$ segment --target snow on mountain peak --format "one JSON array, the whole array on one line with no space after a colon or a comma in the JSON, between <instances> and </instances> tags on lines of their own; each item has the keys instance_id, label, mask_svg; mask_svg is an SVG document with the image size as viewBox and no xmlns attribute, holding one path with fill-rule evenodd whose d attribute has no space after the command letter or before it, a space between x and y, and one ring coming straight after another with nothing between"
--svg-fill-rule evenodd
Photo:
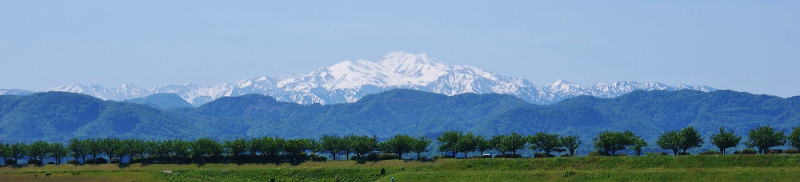
<instances>
[{"instance_id":1,"label":"snow on mountain peak","mask_svg":"<svg viewBox=\"0 0 800 182\"><path fill-rule=\"evenodd\" d=\"M628 93L634 90L668 90L691 89L705 91L713 91L712 87L681 85L675 87L656 82L645 82L622 81L589 85L582 85L559 80L543 87L537 87L531 82L525 79L509 77L486 71L476 67L463 65L449 65L439 62L425 54L414 54L401 51L395 51L387 54L374 61L366 60L344 61L297 76L271 77L265 76L228 83L207 86L191 83L179 85L165 85L146 90L131 84L124 84L117 88L107 88L97 85L83 85L79 84L50 89L56 91L63 91L87 94L103 99L114 100L125 100L157 93L175 93L194 105L199 105L221 97L251 94L262 94L271 96L279 100L306 104L315 103L328 104L354 102L366 95L398 88L412 89L450 95L466 93L498 93L516 96L526 101L539 104L548 104L579 95L587 95L599 97L614 97Z\"/></svg>"}]
</instances>

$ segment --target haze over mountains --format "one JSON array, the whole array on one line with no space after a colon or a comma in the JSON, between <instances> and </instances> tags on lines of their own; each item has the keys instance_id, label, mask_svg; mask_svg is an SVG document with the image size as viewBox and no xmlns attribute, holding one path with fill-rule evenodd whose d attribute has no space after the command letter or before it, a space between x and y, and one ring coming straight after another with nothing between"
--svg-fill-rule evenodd
<instances>
[{"instance_id":1,"label":"haze over mountains","mask_svg":"<svg viewBox=\"0 0 800 182\"><path fill-rule=\"evenodd\" d=\"M394 89L411 89L442 94L451 96L466 93L495 93L511 95L533 104L551 104L569 98L585 95L606 98L616 97L637 90L677 90L688 89L709 92L717 89L706 86L679 85L673 86L656 82L645 83L630 81L622 81L589 85L581 85L559 80L547 85L538 86L528 80L510 77L486 71L472 66L448 65L438 62L425 54L414 54L403 52L392 52L375 61L362 60L352 61L345 61L298 76L286 77L263 77L216 85L206 86L198 84L168 85L147 89L128 84L115 88L106 88L102 86L78 84L53 88L49 91L60 91L87 94L101 99L121 101L144 97L159 93L174 93L194 106L198 106L222 97L255 94L269 95L280 101L308 104L316 103L325 104L352 103L367 95ZM30 91L18 90L13 92L0 90L0 94L30 94Z\"/></svg>"}]
</instances>

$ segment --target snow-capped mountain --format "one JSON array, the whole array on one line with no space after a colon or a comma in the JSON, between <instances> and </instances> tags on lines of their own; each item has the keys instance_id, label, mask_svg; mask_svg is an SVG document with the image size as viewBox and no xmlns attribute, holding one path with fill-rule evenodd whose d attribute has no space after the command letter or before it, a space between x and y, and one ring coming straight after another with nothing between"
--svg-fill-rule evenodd
<instances>
[{"instance_id":1,"label":"snow-capped mountain","mask_svg":"<svg viewBox=\"0 0 800 182\"><path fill-rule=\"evenodd\" d=\"M425 54L412 54L404 52L392 52L375 61L361 60L341 62L328 67L323 67L303 75L288 77L263 77L216 85L206 86L190 83L179 85L165 85L148 90L127 84L117 88L106 88L96 85L76 85L54 88L50 90L81 93L95 96L102 99L123 100L147 96L156 93L175 93L194 105L199 105L221 97L249 94L262 94L272 96L279 100L307 104L315 103L326 104L353 102L366 95L398 88L412 89L450 95L466 93L499 93L513 95L532 103L548 104L572 97L583 95L602 97L616 97L637 90L668 90L691 89L705 91L711 91L715 89L705 86L690 86L686 85L672 86L655 82L647 83L624 81L591 85L580 85L560 80L542 87L537 87L531 82L525 79L509 77L483 70L472 66L448 65L436 61Z\"/></svg>"}]
</instances>

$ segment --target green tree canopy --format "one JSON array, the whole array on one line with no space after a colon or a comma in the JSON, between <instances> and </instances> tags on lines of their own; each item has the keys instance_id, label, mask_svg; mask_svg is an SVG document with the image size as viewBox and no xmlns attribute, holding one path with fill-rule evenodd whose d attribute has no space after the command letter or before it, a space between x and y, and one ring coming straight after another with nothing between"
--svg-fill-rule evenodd
<instances>
[{"instance_id":1,"label":"green tree canopy","mask_svg":"<svg viewBox=\"0 0 800 182\"><path fill-rule=\"evenodd\" d=\"M429 151L427 149L431 142L431 140L426 138L427 137L419 137L413 143L411 151L417 153L417 160L419 160L421 155L421 153Z\"/></svg>"},{"instance_id":2,"label":"green tree canopy","mask_svg":"<svg viewBox=\"0 0 800 182\"><path fill-rule=\"evenodd\" d=\"M604 131L606 132L602 132L595 138L593 140L594 147L604 153L614 156L616 155L616 151L620 150L624 150L625 148L634 144L634 140L635 136L632 132L628 131L620 132L608 131Z\"/></svg>"},{"instance_id":3,"label":"green tree canopy","mask_svg":"<svg viewBox=\"0 0 800 182\"><path fill-rule=\"evenodd\" d=\"M719 133L716 134L711 137L712 143L713 144L719 148L721 154L725 154L727 148L735 147L738 145L742 138L741 136L737 136L732 132L726 131L723 127L719 128Z\"/></svg>"},{"instance_id":4,"label":"green tree canopy","mask_svg":"<svg viewBox=\"0 0 800 182\"><path fill-rule=\"evenodd\" d=\"M438 138L437 136L437 140L440 144L439 149L439 151L445 152L448 151L452 153L452 155L451 156L455 158L455 156L458 150L456 146L458 142L462 137L463 133L459 131L444 131Z\"/></svg>"},{"instance_id":5,"label":"green tree canopy","mask_svg":"<svg viewBox=\"0 0 800 182\"><path fill-rule=\"evenodd\" d=\"M776 131L772 128L767 126L762 126L750 131L748 135L749 139L746 143L748 147L754 147L758 148L758 153L764 153L768 152L771 147L781 146L785 144L786 140L786 137L784 133L780 131Z\"/></svg>"},{"instance_id":6,"label":"green tree canopy","mask_svg":"<svg viewBox=\"0 0 800 182\"><path fill-rule=\"evenodd\" d=\"M575 156L576 149L581 145L581 142L578 136L567 136L560 138L560 142L563 148L564 148L568 151L570 156Z\"/></svg>"},{"instance_id":7,"label":"green tree canopy","mask_svg":"<svg viewBox=\"0 0 800 182\"><path fill-rule=\"evenodd\" d=\"M551 152L555 151L557 152L564 151L560 142L558 134L550 134L543 132L538 132L528 137L528 140L531 144L531 149L535 151L542 151L548 155L551 155Z\"/></svg>"},{"instance_id":8,"label":"green tree canopy","mask_svg":"<svg viewBox=\"0 0 800 182\"><path fill-rule=\"evenodd\" d=\"M387 150L384 152L388 152L397 154L400 159L403 159L403 154L406 153L410 152L416 140L412 137L407 135L396 135L394 136L388 140L382 143L384 150Z\"/></svg>"},{"instance_id":9,"label":"green tree canopy","mask_svg":"<svg viewBox=\"0 0 800 182\"><path fill-rule=\"evenodd\" d=\"M788 137L789 143L791 146L797 150L800 150L800 127L794 127L792 131Z\"/></svg>"},{"instance_id":10,"label":"green tree canopy","mask_svg":"<svg viewBox=\"0 0 800 182\"><path fill-rule=\"evenodd\" d=\"M686 153L689 149L697 147L700 147L704 142L703 138L702 138L697 130L692 125L681 130L680 131L680 147L683 153Z\"/></svg>"},{"instance_id":11,"label":"green tree canopy","mask_svg":"<svg viewBox=\"0 0 800 182\"><path fill-rule=\"evenodd\" d=\"M464 153L464 158L467 158L468 153L472 151L475 151L477 147L476 137L475 135L471 133L466 133L468 134L463 135L457 142L455 146L455 150Z\"/></svg>"},{"instance_id":12,"label":"green tree canopy","mask_svg":"<svg viewBox=\"0 0 800 182\"><path fill-rule=\"evenodd\" d=\"M682 143L681 140L681 135L679 131L670 131L665 133L660 136L656 143L658 144L660 148L673 151L673 154L676 155L680 152Z\"/></svg>"},{"instance_id":13,"label":"green tree canopy","mask_svg":"<svg viewBox=\"0 0 800 182\"><path fill-rule=\"evenodd\" d=\"M28 155L32 158L40 161L43 166L45 163L44 159L50 154L50 146L47 142L41 141L36 141L30 145Z\"/></svg>"},{"instance_id":14,"label":"green tree canopy","mask_svg":"<svg viewBox=\"0 0 800 182\"><path fill-rule=\"evenodd\" d=\"M52 157L56 160L56 164L60 164L62 163L62 159L68 155L70 150L61 143L52 143L49 148L50 152L50 157Z\"/></svg>"}]
</instances>

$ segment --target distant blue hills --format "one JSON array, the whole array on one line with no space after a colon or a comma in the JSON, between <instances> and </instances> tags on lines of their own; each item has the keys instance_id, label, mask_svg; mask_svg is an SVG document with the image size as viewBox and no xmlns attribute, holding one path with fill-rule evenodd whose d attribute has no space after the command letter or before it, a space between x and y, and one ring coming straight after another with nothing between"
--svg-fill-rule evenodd
<instances>
[{"instance_id":1,"label":"distant blue hills","mask_svg":"<svg viewBox=\"0 0 800 182\"><path fill-rule=\"evenodd\" d=\"M548 105L531 104L513 96L497 94L463 94L451 96L411 90L398 89L366 96L353 103L325 105L305 105L280 101L265 95L248 95L221 98L194 108L176 95L164 94L124 102L106 101L86 95L63 92L46 92L23 95L0 95L0 142L28 142L37 140L64 141L74 137L86 138L101 137L140 138L153 139L209 137L223 139L246 137L275 136L293 138L304 137L315 138L325 134L348 134L373 135L383 138L398 134L422 135L433 137L446 130L467 131L482 135L504 134L514 132L529 134L541 131L580 136L586 145L598 132L609 130L630 130L650 141L654 141L663 132L694 125L706 139L721 127L729 128L741 135L758 126L770 126L786 131L800 125L800 97L785 98L724 90L706 92L691 90L665 91L636 91L614 98L577 97Z\"/></svg>"}]
</instances>

